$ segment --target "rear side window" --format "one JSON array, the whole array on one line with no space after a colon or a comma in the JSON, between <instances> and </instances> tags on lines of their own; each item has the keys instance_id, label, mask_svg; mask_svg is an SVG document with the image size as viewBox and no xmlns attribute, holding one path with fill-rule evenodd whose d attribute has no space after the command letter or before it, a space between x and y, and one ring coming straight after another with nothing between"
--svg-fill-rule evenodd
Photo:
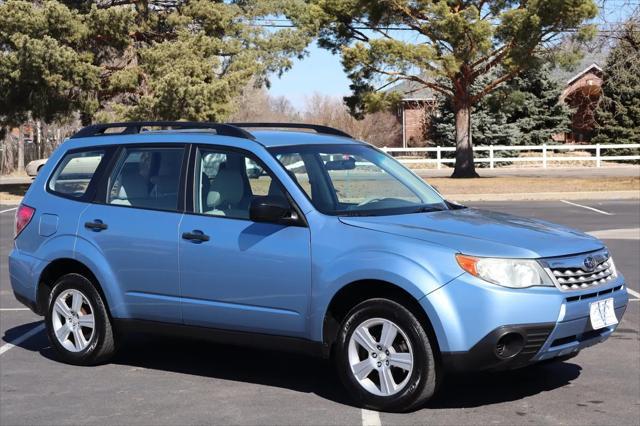
<instances>
[{"instance_id":1,"label":"rear side window","mask_svg":"<svg viewBox=\"0 0 640 426\"><path fill-rule=\"evenodd\" d=\"M80 198L85 194L90 183L97 169L105 155L105 150L91 150L71 153L64 156L49 182L49 189L54 192L66 196L76 198Z\"/></svg>"},{"instance_id":2,"label":"rear side window","mask_svg":"<svg viewBox=\"0 0 640 426\"><path fill-rule=\"evenodd\" d=\"M107 204L163 210L178 210L178 197L181 171L184 148L131 148L124 150L122 155L109 180L109 185L107 189Z\"/></svg>"}]
</instances>

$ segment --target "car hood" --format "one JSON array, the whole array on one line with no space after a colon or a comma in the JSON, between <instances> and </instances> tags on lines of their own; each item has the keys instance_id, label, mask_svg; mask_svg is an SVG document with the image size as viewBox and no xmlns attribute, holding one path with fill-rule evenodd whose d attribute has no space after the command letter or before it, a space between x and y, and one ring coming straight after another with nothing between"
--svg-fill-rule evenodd
<instances>
[{"instance_id":1,"label":"car hood","mask_svg":"<svg viewBox=\"0 0 640 426\"><path fill-rule=\"evenodd\" d=\"M581 253L599 249L604 246L598 239L567 227L539 220L526 218L500 213L469 208L455 210L390 216L344 217L339 220L348 225L418 239L445 246L469 255L520 258L529 258L550 257Z\"/></svg>"}]
</instances>

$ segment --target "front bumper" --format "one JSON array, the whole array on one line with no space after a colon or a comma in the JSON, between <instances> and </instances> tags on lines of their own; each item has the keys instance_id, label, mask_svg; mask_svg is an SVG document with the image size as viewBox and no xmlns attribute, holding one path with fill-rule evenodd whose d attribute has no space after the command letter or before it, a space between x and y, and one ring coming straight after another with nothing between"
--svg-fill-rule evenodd
<instances>
[{"instance_id":1,"label":"front bumper","mask_svg":"<svg viewBox=\"0 0 640 426\"><path fill-rule=\"evenodd\" d=\"M604 341L612 334L617 325L595 330L591 326L589 315L591 302L613 297L616 316L620 322L626 308L628 297L622 276L604 286L582 291L563 291L549 287L535 287L528 289L509 289L486 283L465 273L457 279L422 299L421 303L431 320L438 342L444 366L448 370L459 371L518 368L536 362L557 357L569 357L582 349ZM522 347L516 354L503 353L500 349L501 337L508 335L523 338L519 343Z\"/></svg>"}]
</instances>

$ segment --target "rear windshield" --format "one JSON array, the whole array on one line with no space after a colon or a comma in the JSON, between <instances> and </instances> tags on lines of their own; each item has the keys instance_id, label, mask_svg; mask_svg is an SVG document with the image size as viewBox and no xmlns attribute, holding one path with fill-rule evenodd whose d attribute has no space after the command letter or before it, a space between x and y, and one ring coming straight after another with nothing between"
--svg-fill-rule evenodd
<instances>
[{"instance_id":1,"label":"rear windshield","mask_svg":"<svg viewBox=\"0 0 640 426\"><path fill-rule=\"evenodd\" d=\"M71 153L64 156L49 182L49 189L56 193L71 197L78 198L82 197L86 192L96 170L100 164L105 154L105 150L91 150Z\"/></svg>"}]
</instances>

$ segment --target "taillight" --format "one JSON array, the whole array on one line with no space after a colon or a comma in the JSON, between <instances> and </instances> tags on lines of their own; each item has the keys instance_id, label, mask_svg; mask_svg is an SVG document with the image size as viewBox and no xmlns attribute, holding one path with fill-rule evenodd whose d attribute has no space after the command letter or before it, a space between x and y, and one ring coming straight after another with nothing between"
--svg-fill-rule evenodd
<instances>
[{"instance_id":1,"label":"taillight","mask_svg":"<svg viewBox=\"0 0 640 426\"><path fill-rule=\"evenodd\" d=\"M15 221L15 239L29 223L33 217L34 213L35 213L35 209L27 205L21 204L18 208L16 212Z\"/></svg>"}]
</instances>

